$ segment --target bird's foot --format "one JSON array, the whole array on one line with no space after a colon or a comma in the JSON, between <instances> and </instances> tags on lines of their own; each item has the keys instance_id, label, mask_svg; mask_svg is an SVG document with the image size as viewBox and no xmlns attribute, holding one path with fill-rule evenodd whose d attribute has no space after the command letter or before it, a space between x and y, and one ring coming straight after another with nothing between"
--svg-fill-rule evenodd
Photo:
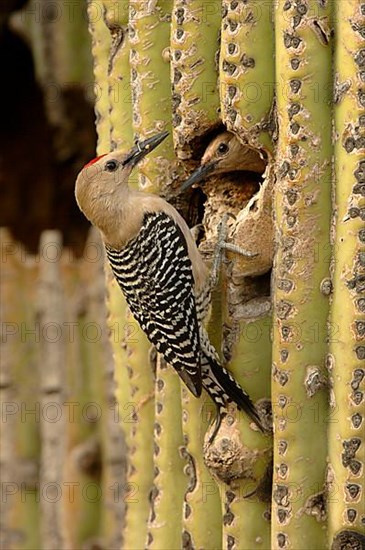
<instances>
[{"instance_id":1,"label":"bird's foot","mask_svg":"<svg viewBox=\"0 0 365 550\"><path fill-rule=\"evenodd\" d=\"M222 263L224 258L224 254L225 250L227 250L244 256L249 258L253 258L259 255L258 254L244 249L232 243L227 242L228 235L229 231L229 227L227 221L229 217L235 219L234 215L230 213L226 213L223 217L218 226L217 234L218 233L216 246L215 248L213 264L211 276L212 286L216 286L219 276L220 267Z\"/></svg>"}]
</instances>

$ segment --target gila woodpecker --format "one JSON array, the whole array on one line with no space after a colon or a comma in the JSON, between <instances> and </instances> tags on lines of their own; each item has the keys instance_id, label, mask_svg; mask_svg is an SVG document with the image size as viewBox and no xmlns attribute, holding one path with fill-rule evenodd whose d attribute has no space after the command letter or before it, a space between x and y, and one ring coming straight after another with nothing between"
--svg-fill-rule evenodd
<instances>
[{"instance_id":1,"label":"gila woodpecker","mask_svg":"<svg viewBox=\"0 0 365 550\"><path fill-rule=\"evenodd\" d=\"M247 146L242 145L235 135L227 131L221 133L212 140L205 151L201 161L201 166L183 183L181 190L183 192L209 175L242 170L260 173L265 172L266 164L257 151Z\"/></svg>"},{"instance_id":2,"label":"gila woodpecker","mask_svg":"<svg viewBox=\"0 0 365 550\"><path fill-rule=\"evenodd\" d=\"M222 418L227 412L227 405L233 401L262 429L260 419L252 401L227 370L221 365L217 352L211 344L203 323L210 304L210 281L209 272L202 259L186 223L173 206L158 196L131 189L128 185L128 178L134 166L165 139L168 133L162 133L136 144L128 153L117 151L98 157L85 166L78 176L75 191L77 203L86 217L100 230L114 275L134 316L150 341L176 371L194 396L199 397L203 387L217 406L217 419L214 435Z\"/></svg>"}]
</instances>

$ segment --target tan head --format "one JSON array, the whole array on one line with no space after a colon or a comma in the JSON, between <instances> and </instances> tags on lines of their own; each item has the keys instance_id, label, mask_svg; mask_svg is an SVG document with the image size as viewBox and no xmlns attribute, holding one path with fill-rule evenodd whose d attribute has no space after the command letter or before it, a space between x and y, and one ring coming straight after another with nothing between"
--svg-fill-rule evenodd
<instances>
[{"instance_id":1,"label":"tan head","mask_svg":"<svg viewBox=\"0 0 365 550\"><path fill-rule=\"evenodd\" d=\"M230 172L240 170L252 171L261 173L265 170L266 164L257 151L250 148L242 144L235 135L229 132L223 132L211 141L204 154L201 161L201 165L190 177L183 185L181 189L183 191L187 189L195 183L197 183L209 175Z\"/></svg>"},{"instance_id":2,"label":"tan head","mask_svg":"<svg viewBox=\"0 0 365 550\"><path fill-rule=\"evenodd\" d=\"M75 192L76 200L80 209L92 224L104 232L110 231L112 223L117 226L123 213L123 206L127 201L129 192L128 179L133 168L150 152L155 148L167 137L168 133L164 132L138 143L128 152L117 151L98 157L87 164L79 174L76 181Z\"/></svg>"}]
</instances>

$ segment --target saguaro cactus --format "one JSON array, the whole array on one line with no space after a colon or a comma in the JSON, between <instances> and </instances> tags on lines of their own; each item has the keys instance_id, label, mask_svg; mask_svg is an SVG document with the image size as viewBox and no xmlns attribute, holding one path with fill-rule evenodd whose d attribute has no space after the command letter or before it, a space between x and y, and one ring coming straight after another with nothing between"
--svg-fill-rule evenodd
<instances>
[{"instance_id":1,"label":"saguaro cactus","mask_svg":"<svg viewBox=\"0 0 365 550\"><path fill-rule=\"evenodd\" d=\"M335 95L334 118L336 136L335 149L335 205L337 209L335 222L333 294L330 319L331 335L329 350L328 364L332 395L330 403L332 421L329 425L329 476L330 480L329 525L330 540L350 541L348 530L354 529L359 532L363 529L364 513L363 501L364 497L364 410L365 306L364 291L365 235L364 223L365 219L365 167L364 154L365 136L364 37L362 24L365 13L364 4L354 1L337 3L335 12L336 34L335 65Z\"/></svg>"},{"instance_id":2,"label":"saguaro cactus","mask_svg":"<svg viewBox=\"0 0 365 550\"><path fill-rule=\"evenodd\" d=\"M275 415L275 439L274 444L275 464L273 494L272 543L274 547L313 548L324 547L326 543L324 499L323 495L327 452L326 435L327 394L324 388L328 301L328 285L330 254L331 174L332 145L331 140L331 46L332 23L331 4L321 7L315 1L301 4L279 1L276 6L277 109L279 136L277 153L276 192L277 252L275 266L274 290L275 294L273 358L273 404Z\"/></svg>"},{"instance_id":3,"label":"saguaro cactus","mask_svg":"<svg viewBox=\"0 0 365 550\"><path fill-rule=\"evenodd\" d=\"M221 35L220 67L220 90L222 113L222 119L229 130L235 131L240 138L258 149L262 147L272 151L272 142L270 136L272 128L274 88L274 70L273 9L273 2L265 0L251 0L247 2L231 2L224 0ZM265 36L265 48L262 47L262 40Z\"/></svg>"},{"instance_id":4,"label":"saguaro cactus","mask_svg":"<svg viewBox=\"0 0 365 550\"><path fill-rule=\"evenodd\" d=\"M217 234L217 221L225 214L232 214L229 237L234 244L258 253L252 262L229 253L229 265L223 268L207 328L226 364L253 397L268 429L264 436L253 429L242 414L231 413L212 444L205 437L210 402L195 399L183 388L180 398L178 377L151 353L146 339L128 315L116 284L108 278L110 327L119 320L135 330L136 339L126 336L114 345L119 404L135 403L135 424L121 423L129 449L129 482L138 486L138 502L128 504L123 529L125 548L224 548L246 550L257 548L346 548L347 542L361 545L364 529L362 473L364 398L364 335L363 308L364 248L363 212L364 180L364 45L362 0L250 0L239 2L221 2L183 1L129 2L98 1L105 18L89 26L94 37L95 77L101 90L117 84L132 100L117 102L109 92L107 102L97 104L100 153L107 147L128 147L135 137L147 137L154 131L172 128L172 138L141 165L138 182L144 187L170 197L183 213L204 224L205 232L199 247L209 259ZM268 166L264 174L253 176L242 170L214 176L201 191L176 198L176 188L199 160L208 142L226 127L243 143L255 149ZM270 437L270 398L274 415L274 444Z\"/></svg>"}]
</instances>

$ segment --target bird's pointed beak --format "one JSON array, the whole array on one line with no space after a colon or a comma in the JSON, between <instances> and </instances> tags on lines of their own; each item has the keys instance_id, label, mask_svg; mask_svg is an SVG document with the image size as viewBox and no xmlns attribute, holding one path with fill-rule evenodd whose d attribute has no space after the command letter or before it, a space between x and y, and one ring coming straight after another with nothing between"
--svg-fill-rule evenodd
<instances>
[{"instance_id":1,"label":"bird's pointed beak","mask_svg":"<svg viewBox=\"0 0 365 550\"><path fill-rule=\"evenodd\" d=\"M130 163L133 167L149 153L153 150L168 136L169 132L165 131L155 135L147 139L142 141L138 141L135 145L129 152L121 164L124 166Z\"/></svg>"},{"instance_id":2,"label":"bird's pointed beak","mask_svg":"<svg viewBox=\"0 0 365 550\"><path fill-rule=\"evenodd\" d=\"M198 183L208 175L215 169L217 165L217 161L202 165L196 170L193 173L182 185L179 192L183 192L190 188L194 184Z\"/></svg>"}]
</instances>

